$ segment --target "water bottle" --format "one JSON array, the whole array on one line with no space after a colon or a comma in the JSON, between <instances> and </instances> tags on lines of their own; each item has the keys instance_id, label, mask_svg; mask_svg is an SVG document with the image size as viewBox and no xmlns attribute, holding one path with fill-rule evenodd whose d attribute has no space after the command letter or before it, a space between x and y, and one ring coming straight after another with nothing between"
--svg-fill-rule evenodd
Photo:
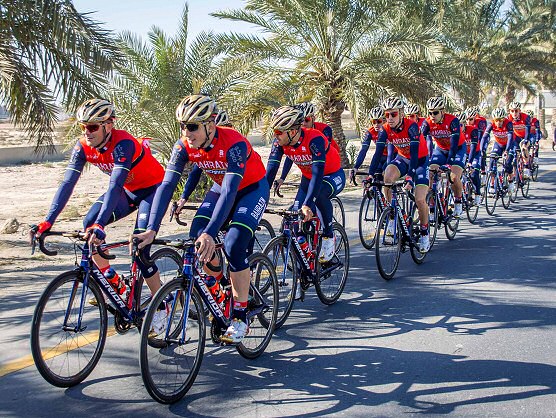
<instances>
[{"instance_id":1,"label":"water bottle","mask_svg":"<svg viewBox=\"0 0 556 418\"><path fill-rule=\"evenodd\" d=\"M126 290L126 286L122 279L112 267L109 267L104 273L104 275L108 282L109 282L119 295L122 295L125 291Z\"/></svg>"},{"instance_id":2,"label":"water bottle","mask_svg":"<svg viewBox=\"0 0 556 418\"><path fill-rule=\"evenodd\" d=\"M300 236L296 238L305 256L308 256L309 250L309 244L304 236Z\"/></svg>"},{"instance_id":3,"label":"water bottle","mask_svg":"<svg viewBox=\"0 0 556 418\"><path fill-rule=\"evenodd\" d=\"M216 301L217 303L221 303L223 300L225 296L222 290L220 283L214 276L210 275L207 275L204 281L210 292Z\"/></svg>"}]
</instances>

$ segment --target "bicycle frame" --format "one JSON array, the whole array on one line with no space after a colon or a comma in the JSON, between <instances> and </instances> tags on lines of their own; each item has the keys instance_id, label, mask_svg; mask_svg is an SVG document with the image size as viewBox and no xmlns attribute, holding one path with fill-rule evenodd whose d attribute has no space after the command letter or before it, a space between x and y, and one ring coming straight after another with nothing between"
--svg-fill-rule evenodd
<instances>
[{"instance_id":1,"label":"bicycle frame","mask_svg":"<svg viewBox=\"0 0 556 418\"><path fill-rule=\"evenodd\" d=\"M412 244L410 245L414 245L411 237L410 226L411 219L405 211L403 207L399 203L398 196L400 184L398 183L391 185L385 185L385 187L390 187L392 190L392 197L390 205L394 210L394 231L398 229L398 222L403 226L402 231L402 240L406 240ZM414 200L410 198L411 202L409 208L410 214L413 209ZM395 231L394 234L394 246L396 243L396 239L397 235Z\"/></svg>"}]
</instances>

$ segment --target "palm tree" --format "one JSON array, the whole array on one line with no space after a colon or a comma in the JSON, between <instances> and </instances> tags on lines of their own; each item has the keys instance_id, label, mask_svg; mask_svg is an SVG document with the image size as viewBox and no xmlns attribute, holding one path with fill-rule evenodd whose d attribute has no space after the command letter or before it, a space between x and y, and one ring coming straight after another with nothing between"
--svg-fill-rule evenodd
<instances>
[{"instance_id":1,"label":"palm tree","mask_svg":"<svg viewBox=\"0 0 556 418\"><path fill-rule=\"evenodd\" d=\"M324 118L331 126L342 151L343 164L349 164L345 150L346 142L341 123L341 115L348 104L359 123L366 110L387 94L403 94L410 98L421 98L443 87L436 83L435 70L432 65L441 52L434 38L434 28L426 29L417 25L409 27L404 22L403 8L391 8L391 2L381 1L323 0L247 0L245 9L220 12L212 15L220 18L246 22L256 26L263 32L262 36L238 34L219 35L220 42L232 56L248 56L251 60L250 83L255 92L269 85L278 85L284 80L291 80L299 86L298 98L308 97L317 102ZM291 99L292 94L282 98L278 90L278 96L266 99L265 104L271 101L283 104ZM239 104L248 97L235 97Z\"/></svg>"},{"instance_id":2,"label":"palm tree","mask_svg":"<svg viewBox=\"0 0 556 418\"><path fill-rule=\"evenodd\" d=\"M83 14L77 13L70 0L3 0L0 6L0 103L7 108L11 118L15 124L23 127L35 144L37 150L42 146L41 150L50 152L53 139L53 131L59 108L56 101L61 101L66 108L72 109L87 98L102 95L107 75L111 72L115 49L109 32L102 29L100 25Z\"/></svg>"}]
</instances>

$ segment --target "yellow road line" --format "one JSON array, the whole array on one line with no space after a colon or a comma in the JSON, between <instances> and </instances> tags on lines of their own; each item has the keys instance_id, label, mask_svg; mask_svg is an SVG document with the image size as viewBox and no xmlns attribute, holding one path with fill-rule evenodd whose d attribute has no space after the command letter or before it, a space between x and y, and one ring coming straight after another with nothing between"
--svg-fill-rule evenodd
<instances>
[{"instance_id":1,"label":"yellow road line","mask_svg":"<svg viewBox=\"0 0 556 418\"><path fill-rule=\"evenodd\" d=\"M96 342L99 339L93 334L99 334L93 332L79 336L75 339L67 346L54 348L55 349L47 349L42 351L44 359L47 360L59 355ZM34 361L32 355L30 354L18 359L0 365L0 378L6 375L23 369L33 365ZM112 328L107 331L107 337L110 337L116 334L116 330Z\"/></svg>"}]
</instances>

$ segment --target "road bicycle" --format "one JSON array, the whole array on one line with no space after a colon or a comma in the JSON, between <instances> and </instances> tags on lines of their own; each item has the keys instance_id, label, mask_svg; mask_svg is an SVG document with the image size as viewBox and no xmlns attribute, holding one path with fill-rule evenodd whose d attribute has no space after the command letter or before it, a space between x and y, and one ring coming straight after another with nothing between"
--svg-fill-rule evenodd
<instances>
[{"instance_id":1,"label":"road bicycle","mask_svg":"<svg viewBox=\"0 0 556 418\"><path fill-rule=\"evenodd\" d=\"M488 214L493 216L499 199L501 200L504 208L507 209L510 207L510 195L508 177L504 169L504 162L502 162L502 167L500 170L498 164L500 157L495 154L490 156L492 161L493 161L492 168L490 168L488 173L485 186L486 190L485 195L485 208Z\"/></svg>"},{"instance_id":2,"label":"road bicycle","mask_svg":"<svg viewBox=\"0 0 556 418\"><path fill-rule=\"evenodd\" d=\"M451 167L444 165L435 170L430 170L433 176L432 182L432 186L427 195L426 199L429 206L429 223L431 227L430 243L431 249L436 240L437 230L442 226L444 226L446 237L451 241L455 238L459 224L459 219L454 216L455 201L451 186L453 183L451 179Z\"/></svg>"},{"instance_id":3,"label":"road bicycle","mask_svg":"<svg viewBox=\"0 0 556 418\"><path fill-rule=\"evenodd\" d=\"M463 188L462 197L462 204L467 216L467 218L471 224L476 222L480 206L475 203L475 196L477 195L475 191L475 187L472 180L472 177L475 169L472 167L467 168L469 169L463 171L462 178L462 184Z\"/></svg>"},{"instance_id":4,"label":"road bicycle","mask_svg":"<svg viewBox=\"0 0 556 418\"><path fill-rule=\"evenodd\" d=\"M107 244L94 248L85 241L85 233L80 231L68 232L46 231L37 239L33 237L32 241L33 253L37 244L44 255L55 256L58 252L47 249L44 242L48 236L62 236L72 240L76 256L76 265L73 270L62 273L51 281L37 302L32 321L30 338L32 355L37 368L42 376L51 384L60 387L69 387L79 384L92 372L101 357L107 336L108 320L107 312L114 316L114 330L121 335L135 327L140 331L146 310L151 300L151 295L137 266L137 251L134 243L131 259L130 272L127 277L120 276L126 283L129 291L125 294L119 295L96 265L92 257L95 253L107 259L115 259L113 255L108 255L106 251L130 245L128 240ZM153 253L152 258L159 268L162 282L171 280L176 268L166 256L167 250L161 249ZM91 297L96 299L96 303L90 303ZM77 260L80 251L80 263Z\"/></svg>"},{"instance_id":5,"label":"road bicycle","mask_svg":"<svg viewBox=\"0 0 556 418\"><path fill-rule=\"evenodd\" d=\"M231 322L233 310L233 296L229 278L226 274L220 281L224 294L224 300L219 303L212 294L205 283L206 277L195 251L195 244L193 240L173 240L155 239L153 244L166 246L182 251L182 268L176 278L163 286L155 295L145 317L140 343L140 361L142 378L149 394L160 403L175 403L184 396L194 382L200 368L205 348L207 315L199 315L205 305L210 310L210 335L214 343L223 345L221 338ZM247 312L248 331L242 342L236 346L238 352L244 357L250 359L256 358L264 352L272 337L277 319L278 285L274 268L269 258L260 253L253 253L248 260L249 264L250 282ZM150 330L154 316L162 304L168 315L163 328L156 336ZM216 251L222 251L222 243L216 243ZM148 266L151 260L143 260Z\"/></svg>"},{"instance_id":6,"label":"road bicycle","mask_svg":"<svg viewBox=\"0 0 556 418\"><path fill-rule=\"evenodd\" d=\"M278 317L276 323L277 328L281 327L287 319L290 313L297 295L303 301L307 290L313 285L321 302L327 305L335 303L341 295L345 287L348 275L350 254L348 238L343 227L335 221L332 226L335 242L334 254L331 260L325 263L319 262L318 257L320 251L322 236L321 220L316 216L309 222L302 222L303 216L299 211L267 209L265 212L283 217L281 234L272 239L265 248L264 254L268 256L275 268L278 279L279 294ZM296 290L300 287L300 293Z\"/></svg>"}]
</instances>

